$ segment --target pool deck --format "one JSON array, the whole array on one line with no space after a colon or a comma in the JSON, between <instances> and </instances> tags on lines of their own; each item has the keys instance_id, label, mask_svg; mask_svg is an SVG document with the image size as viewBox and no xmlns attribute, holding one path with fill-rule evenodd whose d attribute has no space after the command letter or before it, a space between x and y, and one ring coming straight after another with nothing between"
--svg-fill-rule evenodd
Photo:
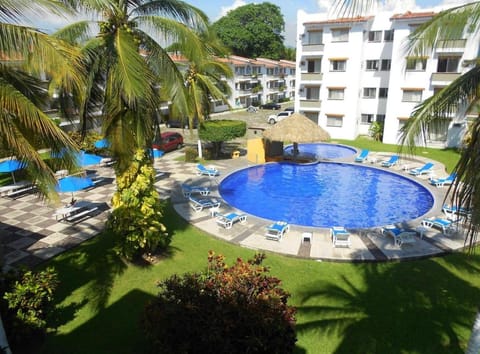
<instances>
[{"instance_id":1,"label":"pool deck","mask_svg":"<svg viewBox=\"0 0 480 354\"><path fill-rule=\"evenodd\" d=\"M415 237L415 242L397 246L389 236L384 236L376 229L350 230L352 243L348 248L333 248L328 229L314 228L292 225L281 241L267 240L264 235L267 226L272 221L248 215L246 223L235 223L229 231L217 225L209 210L197 212L192 209L181 191L181 184L187 182L210 187L213 196L221 200L217 190L222 178L234 171L254 165L248 162L243 155L239 158L215 161L214 165L220 170L220 176L215 178L196 175L196 164L177 161L178 157L184 155L183 151L175 151L155 160L155 168L162 172L156 183L161 198L170 199L176 211L191 224L207 233L206 237L214 237L244 247L298 257L321 261L382 261L415 259L448 253L460 250L464 247L464 237L461 229L448 236L435 229L426 230L422 239ZM0 239L1 253L6 269L17 267L21 265L34 266L97 235L103 228L110 209L110 199L116 188L112 167L96 167L96 173L103 178L95 187L75 194L76 199L91 202L96 208L93 213L73 222L57 221L55 217L55 207L47 204L34 193L19 194L14 198L0 197ZM447 187L437 188L428 184L428 176L413 177L403 170L405 164L409 168L422 166L426 160L417 158L411 161L401 160L397 166L389 168L390 171L412 178L430 189L435 198L434 206L428 214L401 226L416 229L423 217L442 215L441 209ZM444 166L435 161L434 174L439 177L447 175ZM378 161L387 160L391 153L371 154ZM219 212L225 213L236 210L222 202ZM68 192L62 196L62 204L66 203L72 198ZM310 241L301 242L303 233L311 233ZM379 168L377 163L368 162L363 163ZM353 163L353 156L342 162Z\"/></svg>"}]
</instances>

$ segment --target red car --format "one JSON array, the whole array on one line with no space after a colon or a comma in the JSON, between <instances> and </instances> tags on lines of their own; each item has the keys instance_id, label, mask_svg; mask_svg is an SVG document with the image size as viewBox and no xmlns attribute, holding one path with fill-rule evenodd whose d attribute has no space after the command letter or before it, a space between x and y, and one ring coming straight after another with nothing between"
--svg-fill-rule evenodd
<instances>
[{"instance_id":1,"label":"red car","mask_svg":"<svg viewBox=\"0 0 480 354\"><path fill-rule=\"evenodd\" d=\"M182 145L184 144L183 137L181 134L174 132L165 132L161 134L161 141L159 144L155 144L155 143L152 145L153 149L157 149L166 152L178 149L179 149L184 146Z\"/></svg>"}]
</instances>

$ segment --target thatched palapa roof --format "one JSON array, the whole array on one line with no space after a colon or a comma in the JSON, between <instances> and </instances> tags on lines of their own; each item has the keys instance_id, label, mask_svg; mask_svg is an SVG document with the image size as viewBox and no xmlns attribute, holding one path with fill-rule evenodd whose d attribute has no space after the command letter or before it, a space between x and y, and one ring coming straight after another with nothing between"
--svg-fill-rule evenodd
<instances>
[{"instance_id":1,"label":"thatched palapa roof","mask_svg":"<svg viewBox=\"0 0 480 354\"><path fill-rule=\"evenodd\" d=\"M286 142L284 141L299 143L308 143L313 142L326 141L330 139L329 133L305 116L299 113L293 113L293 114L276 124L272 127L267 129L263 132L263 137L271 141L277 141Z\"/></svg>"}]
</instances>

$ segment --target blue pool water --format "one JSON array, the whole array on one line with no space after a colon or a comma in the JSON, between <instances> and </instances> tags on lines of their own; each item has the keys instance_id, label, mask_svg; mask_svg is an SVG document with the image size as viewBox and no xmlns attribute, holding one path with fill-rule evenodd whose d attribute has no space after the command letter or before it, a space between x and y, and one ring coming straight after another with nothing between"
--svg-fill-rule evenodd
<instances>
[{"instance_id":1,"label":"blue pool water","mask_svg":"<svg viewBox=\"0 0 480 354\"><path fill-rule=\"evenodd\" d=\"M335 159L348 157L353 155L357 153L357 150L351 147L336 144L326 143L312 143L308 144L298 144L298 148L301 156L314 156L318 159ZM294 146L290 145L284 148L284 152L287 154L292 154L293 148Z\"/></svg>"},{"instance_id":2,"label":"blue pool water","mask_svg":"<svg viewBox=\"0 0 480 354\"><path fill-rule=\"evenodd\" d=\"M433 205L433 197L427 189L413 180L390 172L362 165L356 165L328 162L314 164L272 163L240 170L226 177L219 186L220 194L225 201L238 209L265 219L286 221L293 224L317 227L329 227L337 225L353 228L367 228L411 220L426 214Z\"/></svg>"}]
</instances>

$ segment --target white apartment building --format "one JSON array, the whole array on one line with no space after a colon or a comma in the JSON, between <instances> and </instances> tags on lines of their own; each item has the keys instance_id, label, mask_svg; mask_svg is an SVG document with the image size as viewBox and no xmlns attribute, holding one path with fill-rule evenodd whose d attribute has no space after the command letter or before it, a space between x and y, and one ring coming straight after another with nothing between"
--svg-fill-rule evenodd
<instances>
[{"instance_id":1,"label":"white apartment building","mask_svg":"<svg viewBox=\"0 0 480 354\"><path fill-rule=\"evenodd\" d=\"M277 102L283 100L293 100L295 96L296 65L295 62L284 60L279 61L262 58L252 59L233 55L226 58L219 59L229 64L234 74L233 78L227 80L231 90L231 94L228 98L229 103L232 108L245 108L251 105L267 103L268 102ZM222 105L219 101L214 108L214 112L220 112L228 109L228 106Z\"/></svg>"},{"instance_id":2,"label":"white apartment building","mask_svg":"<svg viewBox=\"0 0 480 354\"><path fill-rule=\"evenodd\" d=\"M296 80L298 93L295 97L295 110L302 113L328 131L332 138L354 139L359 135L367 135L372 121L384 122L383 142L393 144L399 143L399 131L417 105L470 69L472 60L478 56L479 38L472 36L444 42L426 57L407 57L405 46L407 37L416 27L432 18L436 14L432 12L394 14L390 13L379 13L375 16L359 17L352 19L327 19L325 14L306 14L299 11L297 18L297 67ZM450 118L432 123L426 129L426 138L429 146L458 146L466 130L467 120L465 114L459 111Z\"/></svg>"}]
</instances>

